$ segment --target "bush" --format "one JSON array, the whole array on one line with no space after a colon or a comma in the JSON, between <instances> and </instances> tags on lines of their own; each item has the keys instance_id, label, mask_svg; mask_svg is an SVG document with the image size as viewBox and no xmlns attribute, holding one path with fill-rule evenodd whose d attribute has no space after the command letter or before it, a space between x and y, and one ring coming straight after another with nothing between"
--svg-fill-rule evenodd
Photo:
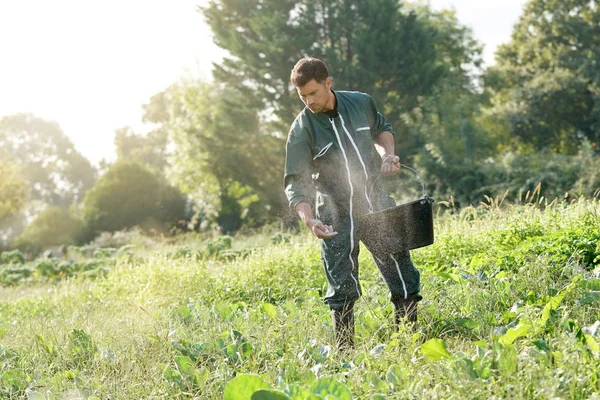
<instances>
[{"instance_id":1,"label":"bush","mask_svg":"<svg viewBox=\"0 0 600 400\"><path fill-rule=\"evenodd\" d=\"M5 251L0 254L0 264L23 264L25 263L25 259L22 253L18 250L13 250L11 251Z\"/></svg>"},{"instance_id":2,"label":"bush","mask_svg":"<svg viewBox=\"0 0 600 400\"><path fill-rule=\"evenodd\" d=\"M88 230L88 234L91 238L101 232L112 232L137 226L147 231L154 230L165 232L184 218L185 200L181 193L168 184L164 177L156 175L144 166L135 163L125 162L120 162L112 165L106 173L97 181L95 186L87 192L83 202L83 214Z\"/></svg>"},{"instance_id":3,"label":"bush","mask_svg":"<svg viewBox=\"0 0 600 400\"><path fill-rule=\"evenodd\" d=\"M549 151L526 155L507 153L502 157L478 162L472 165L457 165L434 168L428 165L424 168L427 172L426 181L436 183L428 188L437 199L446 199L452 196L458 204L478 204L483 201L485 195L492 197L502 196L508 190L507 201L519 202L523 201L527 192L531 194L539 187L537 195L552 200L556 198L563 199L567 193L570 199L576 198L582 195L590 199L600 187L600 158L584 146L578 155L565 155L553 153Z\"/></svg>"},{"instance_id":4,"label":"bush","mask_svg":"<svg viewBox=\"0 0 600 400\"><path fill-rule=\"evenodd\" d=\"M69 210L54 207L50 207L41 212L25 229L23 233L15 239L15 246L29 253L36 254L49 247L62 245L66 246L75 244L83 229L83 223L78 219L71 215Z\"/></svg>"}]
</instances>

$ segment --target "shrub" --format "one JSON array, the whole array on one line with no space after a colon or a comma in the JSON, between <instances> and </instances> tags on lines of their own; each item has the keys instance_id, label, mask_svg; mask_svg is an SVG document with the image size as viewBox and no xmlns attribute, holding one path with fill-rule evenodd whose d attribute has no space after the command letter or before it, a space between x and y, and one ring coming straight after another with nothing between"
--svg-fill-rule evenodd
<instances>
[{"instance_id":1,"label":"shrub","mask_svg":"<svg viewBox=\"0 0 600 400\"><path fill-rule=\"evenodd\" d=\"M95 186L87 192L83 202L83 214L88 230L88 235L92 237L101 232L112 232L137 226L147 231L151 230L166 231L184 217L185 200L181 193L168 184L164 177L158 176L142 165L129 162L120 162L111 166L107 172L97 181Z\"/></svg>"},{"instance_id":2,"label":"shrub","mask_svg":"<svg viewBox=\"0 0 600 400\"><path fill-rule=\"evenodd\" d=\"M0 264L23 264L25 263L25 259L23 255L20 251L15 249L10 251L5 251L0 254Z\"/></svg>"},{"instance_id":3,"label":"shrub","mask_svg":"<svg viewBox=\"0 0 600 400\"><path fill-rule=\"evenodd\" d=\"M80 220L71 215L70 210L54 207L49 207L43 211L27 226L22 234L18 236L15 242L16 247L33 254L36 254L45 249L54 246L64 245L66 246L74 244L82 231L83 225Z\"/></svg>"}]
</instances>

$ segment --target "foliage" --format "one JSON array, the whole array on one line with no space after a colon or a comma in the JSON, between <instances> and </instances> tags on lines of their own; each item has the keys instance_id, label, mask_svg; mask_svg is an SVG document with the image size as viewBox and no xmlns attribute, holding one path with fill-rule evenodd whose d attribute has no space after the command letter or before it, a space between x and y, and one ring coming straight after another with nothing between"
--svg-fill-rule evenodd
<instances>
[{"instance_id":1,"label":"foliage","mask_svg":"<svg viewBox=\"0 0 600 400\"><path fill-rule=\"evenodd\" d=\"M192 82L181 82L170 87L162 95L152 98L166 108L161 128L172 133L173 149L169 159L170 167L170 179L185 193L191 196L195 201L200 224L204 221L217 223L223 232L236 231L243 223L249 226L266 223L268 208L278 209L282 195L279 184L282 149L279 141L263 130L257 108L247 101L249 94L232 87L225 87L214 83Z\"/></svg>"},{"instance_id":2,"label":"foliage","mask_svg":"<svg viewBox=\"0 0 600 400\"><path fill-rule=\"evenodd\" d=\"M29 189L16 170L15 168L4 162L0 162L0 221L4 220L18 213L25 205L28 199Z\"/></svg>"},{"instance_id":3,"label":"foliage","mask_svg":"<svg viewBox=\"0 0 600 400\"><path fill-rule=\"evenodd\" d=\"M392 329L392 309L384 283L366 250L360 254L363 299L356 304L357 349L341 353L335 349L328 309L321 301L325 282L317 244L306 232L250 252L245 258L235 258L175 256L167 247L135 258L113 256L69 263L61 260L48 259L2 267L2 292L0 330L3 340L0 350L0 392L5 397L22 398L29 389L58 398L75 385L90 398L163 398L194 397L201 398L314 399L337 398L376 399L409 398L416 393L428 398L442 397L451 399L504 397L519 398L594 398L600 391L596 384L600 334L597 309L599 303L600 227L598 201L582 201L571 203L508 205L491 204L453 214L441 212L435 223L436 243L413 252L413 259L421 271L424 299L419 306L419 330ZM68 273L96 264L89 272L105 269L110 273L97 273L91 282L83 272ZM30 269L30 275L9 280L8 269ZM258 240L246 237L238 246L253 246ZM223 237L210 242L232 245L231 238Z\"/></svg>"},{"instance_id":4,"label":"foliage","mask_svg":"<svg viewBox=\"0 0 600 400\"><path fill-rule=\"evenodd\" d=\"M559 154L547 150L525 155L511 152L481 160L455 164L452 168L438 160L446 160L440 156L435 162L419 157L419 164L424 166L420 171L426 183L426 193L433 193L437 199L452 199L457 208L485 201L485 196L492 197L501 196L510 201L520 202L527 193L539 192L538 195L550 199L575 199L580 196L593 197L599 195L600 179L597 171L599 159L588 142L583 142L578 154L572 155ZM386 183L390 190L398 192L411 199L420 194L420 186L412 173L403 170L399 176L392 179L388 179Z\"/></svg>"},{"instance_id":5,"label":"foliage","mask_svg":"<svg viewBox=\"0 0 600 400\"><path fill-rule=\"evenodd\" d=\"M72 203L83 198L86 191L93 185L96 178L96 172L89 162L74 148L72 143L63 133L57 123L41 119L30 114L16 114L0 119L0 160L19 167L22 176L29 185L32 200L39 200L57 206L68 206Z\"/></svg>"},{"instance_id":6,"label":"foliage","mask_svg":"<svg viewBox=\"0 0 600 400\"><path fill-rule=\"evenodd\" d=\"M595 3L584 0L561 1L557 0L530 0L513 32L512 40L499 48L497 55L497 66L490 68L487 81L492 97L491 109L488 116L501 134L505 144L514 148L520 144L535 150L548 149L565 154L575 154L578 150L578 143L586 139L594 144L596 152L600 134L600 117L599 98L600 76L597 72L598 55L600 50L596 35L597 23L600 11ZM516 144L514 138L520 139Z\"/></svg>"},{"instance_id":7,"label":"foliage","mask_svg":"<svg viewBox=\"0 0 600 400\"><path fill-rule=\"evenodd\" d=\"M66 246L74 244L79 240L83 227L83 222L71 214L71 210L55 207L48 207L43 211L30 223L26 227L23 233L18 236L15 241L15 246L29 253L36 254L45 249L56 246Z\"/></svg>"},{"instance_id":8,"label":"foliage","mask_svg":"<svg viewBox=\"0 0 600 400\"><path fill-rule=\"evenodd\" d=\"M153 168L158 171L164 171L167 164L166 160L167 144L167 136L162 130L154 130L145 135L136 134L131 128L126 127L116 131L114 140L117 156L117 161L132 161Z\"/></svg>"},{"instance_id":9,"label":"foliage","mask_svg":"<svg viewBox=\"0 0 600 400\"><path fill-rule=\"evenodd\" d=\"M11 264L0 267L0 286L13 286L46 282L52 282L64 280L75 277L90 279L107 276L110 268L114 263L114 259L92 259L79 261L69 260L63 260L55 258L39 258L30 262L22 264Z\"/></svg>"},{"instance_id":10,"label":"foliage","mask_svg":"<svg viewBox=\"0 0 600 400\"><path fill-rule=\"evenodd\" d=\"M275 115L272 130L285 133L301 105L289 83L289 74L296 61L307 54L326 60L337 89L366 91L376 99L385 115L399 134L398 147L413 155L420 144L417 132L408 130L404 122L420 112L424 112L421 99L431 95L437 84L448 81L458 82L457 87L470 85L470 75L465 66L477 69L480 63L480 45L473 39L469 30L460 26L452 12L434 13L427 7L409 8L394 0L384 0L363 2L335 1L323 2L312 0L278 0L260 1L256 0L242 3L214 1L202 10L215 35L215 42L231 54L213 71L216 79L231 85L243 85L256 93L252 101Z\"/></svg>"},{"instance_id":11,"label":"foliage","mask_svg":"<svg viewBox=\"0 0 600 400\"><path fill-rule=\"evenodd\" d=\"M25 263L25 259L23 254L19 250L15 249L16 250L7 251L3 251L0 255L0 264L23 264Z\"/></svg>"},{"instance_id":12,"label":"foliage","mask_svg":"<svg viewBox=\"0 0 600 400\"><path fill-rule=\"evenodd\" d=\"M89 233L95 235L105 231L112 232L140 225L145 230L153 229L164 231L178 223L184 216L184 208L185 200L178 190L169 185L163 177L155 174L141 165L130 162L120 162L112 165L87 194L83 202L83 218L87 226Z\"/></svg>"},{"instance_id":13,"label":"foliage","mask_svg":"<svg viewBox=\"0 0 600 400\"><path fill-rule=\"evenodd\" d=\"M434 12L426 5L411 6L392 0L357 2L343 0L324 2L312 0L270 0L243 2L214 1L202 10L215 35L215 42L231 54L213 70L217 81L246 90L253 95L243 98L273 116L264 127L282 139L301 106L289 81L290 70L298 59L307 55L320 57L327 62L336 89L364 91L371 94L396 133L396 150L405 164L427 171L428 180L439 194L450 188L455 192L468 193L479 183L477 178L462 182L454 177L465 178L465 172L476 170L476 161L490 156L493 145L487 141L483 126L476 120L483 97L479 95L481 68L481 46L469 29L459 24L453 11ZM279 155L278 165L283 165L283 158ZM278 144L283 149L283 140Z\"/></svg>"}]
</instances>

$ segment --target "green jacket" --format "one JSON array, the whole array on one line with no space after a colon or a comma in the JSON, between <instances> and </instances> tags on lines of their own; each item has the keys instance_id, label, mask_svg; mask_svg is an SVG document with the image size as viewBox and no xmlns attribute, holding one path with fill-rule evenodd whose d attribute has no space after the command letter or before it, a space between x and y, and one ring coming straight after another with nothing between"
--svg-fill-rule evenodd
<instances>
[{"instance_id":1,"label":"green jacket","mask_svg":"<svg viewBox=\"0 0 600 400\"><path fill-rule=\"evenodd\" d=\"M336 91L338 118L332 119L325 113L313 114L307 107L299 113L291 127L287 141L284 186L289 205L293 211L299 202L305 201L316 207L318 216L320 208L330 206L340 212L346 212L351 208L354 215L364 214L382 208L381 202L390 198L383 194L379 185L373 186L380 173L381 159L374 146L374 138L383 131L393 132L392 127L378 111L372 98L365 93L345 91Z\"/></svg>"}]
</instances>

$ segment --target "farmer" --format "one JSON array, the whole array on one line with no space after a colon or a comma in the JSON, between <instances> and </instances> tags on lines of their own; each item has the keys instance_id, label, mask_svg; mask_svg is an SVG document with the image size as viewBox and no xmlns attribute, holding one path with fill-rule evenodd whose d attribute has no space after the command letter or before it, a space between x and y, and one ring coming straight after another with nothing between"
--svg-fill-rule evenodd
<instances>
[{"instance_id":1,"label":"farmer","mask_svg":"<svg viewBox=\"0 0 600 400\"><path fill-rule=\"evenodd\" d=\"M400 168L399 157L395 155L393 128L378 111L372 98L362 92L332 91L332 79L324 62L318 59L307 57L297 62L292 71L290 79L305 106L292 124L287 141L284 186L289 205L317 238L321 239L322 260L329 287L324 300L331 309L336 341L340 349L352 348L354 344L354 326L353 305L361 295L358 271L359 240L363 242L373 256L374 260L390 290L395 312L395 325L406 319L413 323L417 321L417 302L422 298L419 294L420 274L413 264L408 250L390 254L379 249L380 238L373 231L360 223L360 217L368 213L395 206L394 200L382 189L377 179L379 175L392 176L398 173Z\"/></svg>"}]
</instances>

